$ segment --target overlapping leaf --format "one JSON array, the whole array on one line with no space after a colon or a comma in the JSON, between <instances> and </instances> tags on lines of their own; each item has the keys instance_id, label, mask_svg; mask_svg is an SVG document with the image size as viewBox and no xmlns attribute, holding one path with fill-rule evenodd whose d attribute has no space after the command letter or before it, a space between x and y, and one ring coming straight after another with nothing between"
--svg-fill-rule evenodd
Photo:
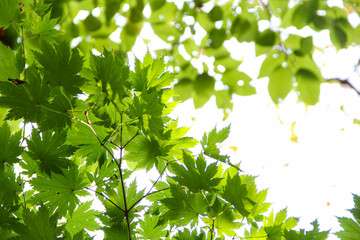
<instances>
[{"instance_id":1,"label":"overlapping leaf","mask_svg":"<svg viewBox=\"0 0 360 240\"><path fill-rule=\"evenodd\" d=\"M42 122L44 114L43 112L44 110L43 106L47 105L50 91L43 79L42 79L38 70L35 66L30 66L26 72L27 76L27 80L25 84L16 85L8 81L0 84L0 106L6 107L10 109L5 119L19 119L23 118L27 122Z\"/></svg>"},{"instance_id":2,"label":"overlapping leaf","mask_svg":"<svg viewBox=\"0 0 360 240\"><path fill-rule=\"evenodd\" d=\"M20 141L22 136L21 131L19 131L14 134L11 133L11 130L9 125L7 122L3 122L2 126L0 128L0 170L4 168L4 164L13 164L20 161L21 160L17 157L22 153L24 147L20 147Z\"/></svg>"},{"instance_id":3,"label":"overlapping leaf","mask_svg":"<svg viewBox=\"0 0 360 240\"><path fill-rule=\"evenodd\" d=\"M40 64L42 66L42 70L44 74L44 79L51 85L55 87L61 86L70 94L75 95L81 93L79 88L84 84L84 80L77 74L81 71L83 63L83 59L80 55L78 49L71 49L68 43L62 42L53 46L45 42L42 46L42 53L34 52L36 59Z\"/></svg>"},{"instance_id":4,"label":"overlapping leaf","mask_svg":"<svg viewBox=\"0 0 360 240\"><path fill-rule=\"evenodd\" d=\"M50 178L48 175L39 176L30 180L31 185L39 192L33 196L32 201L34 203L45 203L51 213L56 212L61 216L65 216L68 211L71 215L75 209L76 206L80 201L78 197L79 196L89 195L87 191L83 190L84 187L88 186L88 183L82 173L80 173L76 167L73 167L68 170L64 170L62 174L57 174L53 173Z\"/></svg>"},{"instance_id":5,"label":"overlapping leaf","mask_svg":"<svg viewBox=\"0 0 360 240\"><path fill-rule=\"evenodd\" d=\"M228 136L230 132L230 126L227 127L217 132L216 127L208 134L204 134L201 143L205 155L206 155L213 158L223 162L225 162L229 160L229 156L225 155L220 155L220 151L218 147L217 148L217 144L222 143Z\"/></svg>"},{"instance_id":6,"label":"overlapping leaf","mask_svg":"<svg viewBox=\"0 0 360 240\"><path fill-rule=\"evenodd\" d=\"M71 161L65 157L69 157L75 152L76 148L75 146L65 145L66 137L66 132L57 133L53 133L49 131L43 132L40 138L40 132L35 128L32 133L31 139L27 141L28 145L28 150L27 154L34 160L39 160L39 168L50 176L52 172L58 174L62 174L62 170L72 165Z\"/></svg>"},{"instance_id":7,"label":"overlapping leaf","mask_svg":"<svg viewBox=\"0 0 360 240\"><path fill-rule=\"evenodd\" d=\"M81 203L72 214L67 213L65 217L67 218L67 222L66 223L65 228L70 234L73 237L78 233L84 229L86 229L92 231L96 230L100 227L99 223L95 221L96 215L100 213L101 212L91 209L90 208L92 204L92 200L87 202Z\"/></svg>"},{"instance_id":8,"label":"overlapping leaf","mask_svg":"<svg viewBox=\"0 0 360 240\"><path fill-rule=\"evenodd\" d=\"M176 175L173 179L174 179L182 186L184 186L193 192L198 192L204 190L210 192L214 191L217 186L221 180L220 178L216 178L215 176L219 170L215 162L206 167L206 162L203 156L201 154L195 161L192 157L184 152L183 155L183 160L186 167L178 164L172 164L171 167Z\"/></svg>"},{"instance_id":9,"label":"overlapping leaf","mask_svg":"<svg viewBox=\"0 0 360 240\"><path fill-rule=\"evenodd\" d=\"M50 239L56 239L60 235L62 231L62 227L57 226L57 215L52 215L46 207L46 206L42 205L37 212L32 212L26 209L23 216L24 218L24 223L26 227L25 229L18 229L19 232L23 239L43 239L41 240Z\"/></svg>"},{"instance_id":10,"label":"overlapping leaf","mask_svg":"<svg viewBox=\"0 0 360 240\"><path fill-rule=\"evenodd\" d=\"M0 4L0 27L8 28L11 23L18 23L20 20L20 8L18 2L13 0L2 0Z\"/></svg>"}]
</instances>

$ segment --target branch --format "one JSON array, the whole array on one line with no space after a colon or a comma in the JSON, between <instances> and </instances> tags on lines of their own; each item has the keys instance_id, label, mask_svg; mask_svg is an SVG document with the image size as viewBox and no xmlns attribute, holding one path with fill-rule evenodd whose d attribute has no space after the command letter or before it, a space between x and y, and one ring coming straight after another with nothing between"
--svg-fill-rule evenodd
<instances>
[{"instance_id":1,"label":"branch","mask_svg":"<svg viewBox=\"0 0 360 240\"><path fill-rule=\"evenodd\" d=\"M122 188L123 197L124 201L125 212L125 216L127 224L127 228L129 240L131 240L131 233L129 215L129 211L127 207L127 202L126 197L125 186L122 171L122 166L121 168L123 157L123 117L123 113L121 113L120 116L121 120L120 118L120 155L118 167L119 171Z\"/></svg>"},{"instance_id":2,"label":"branch","mask_svg":"<svg viewBox=\"0 0 360 240\"><path fill-rule=\"evenodd\" d=\"M133 204L129 209L129 211L137 205L138 203L149 195L150 195L150 193L151 191L160 179L165 171L168 165L168 163L166 163L166 165L163 170L160 174L156 181L154 182L152 186L146 194L144 195Z\"/></svg>"},{"instance_id":3,"label":"branch","mask_svg":"<svg viewBox=\"0 0 360 240\"><path fill-rule=\"evenodd\" d=\"M326 81L330 83L334 83L335 82L340 84L341 85L352 88L360 97L360 92L349 80L349 79L332 78L330 79L325 79Z\"/></svg>"},{"instance_id":4,"label":"branch","mask_svg":"<svg viewBox=\"0 0 360 240\"><path fill-rule=\"evenodd\" d=\"M84 188L91 191L92 191L99 195L100 195L110 202L111 203L120 210L125 213L125 212L122 208L112 201L112 200L102 193L87 187Z\"/></svg>"}]
</instances>

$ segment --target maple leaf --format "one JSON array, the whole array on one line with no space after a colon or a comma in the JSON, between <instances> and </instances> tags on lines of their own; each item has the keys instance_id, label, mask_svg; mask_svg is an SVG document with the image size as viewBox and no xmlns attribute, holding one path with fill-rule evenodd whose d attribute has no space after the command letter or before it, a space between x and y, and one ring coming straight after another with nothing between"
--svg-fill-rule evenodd
<instances>
[{"instance_id":1,"label":"maple leaf","mask_svg":"<svg viewBox=\"0 0 360 240\"><path fill-rule=\"evenodd\" d=\"M343 240L352 240L359 239L360 233L360 197L357 195L353 194L354 208L349 211L353 214L353 215L356 221L352 219L343 217L338 217L338 222L339 220L340 226L344 229L336 233L337 236Z\"/></svg>"},{"instance_id":2,"label":"maple leaf","mask_svg":"<svg viewBox=\"0 0 360 240\"><path fill-rule=\"evenodd\" d=\"M198 216L203 215L206 210L207 206L206 200L203 197L201 193L194 194L189 192L185 192L179 185L170 184L170 191L172 197L163 199L160 201L169 209L164 215L164 219L176 220L178 225L186 225L190 223L194 224L198 222Z\"/></svg>"},{"instance_id":3,"label":"maple leaf","mask_svg":"<svg viewBox=\"0 0 360 240\"><path fill-rule=\"evenodd\" d=\"M20 74L23 70L24 66L24 64L22 56L22 50L19 50L17 54L7 46L5 46L1 41L0 43L0 81L4 82L5 81L9 79L18 79L20 78Z\"/></svg>"},{"instance_id":4,"label":"maple leaf","mask_svg":"<svg viewBox=\"0 0 360 240\"><path fill-rule=\"evenodd\" d=\"M242 184L241 180L239 175L230 176L229 173L226 179L226 184L223 190L223 195L222 193L223 198L232 204L238 212L244 216L248 216L250 213L246 210L245 205L245 201L249 200L248 199L247 196L248 192L247 191L246 184Z\"/></svg>"},{"instance_id":5,"label":"maple leaf","mask_svg":"<svg viewBox=\"0 0 360 240\"><path fill-rule=\"evenodd\" d=\"M35 240L36 239L56 239L61 233L63 227L57 227L57 216L55 215L50 216L49 210L43 204L36 212L32 212L27 209L24 210L23 216L24 222L26 229L20 229L19 232L23 239Z\"/></svg>"},{"instance_id":6,"label":"maple leaf","mask_svg":"<svg viewBox=\"0 0 360 240\"><path fill-rule=\"evenodd\" d=\"M19 199L19 193L21 192L21 188L19 183L16 179L15 173L13 168L9 167L10 168L5 168L1 171L0 178L0 205L8 210L9 210L8 207L13 207L15 203L17 203ZM0 218L0 223L1 221L1 216ZM1 227L1 222L0 225Z\"/></svg>"},{"instance_id":7,"label":"maple leaf","mask_svg":"<svg viewBox=\"0 0 360 240\"><path fill-rule=\"evenodd\" d=\"M50 85L58 87L58 86L62 86L66 92L72 95L78 94L82 92L79 88L84 84L84 79L77 74L81 71L83 63L83 59L80 55L78 49L71 49L68 43L63 42L53 46L47 43L43 43L42 48L41 46L42 53L36 52L34 51L33 53L36 59L42 67L42 70L44 74L44 79L49 82Z\"/></svg>"},{"instance_id":8,"label":"maple leaf","mask_svg":"<svg viewBox=\"0 0 360 240\"><path fill-rule=\"evenodd\" d=\"M129 69L126 63L125 59L123 55L119 53L115 54L104 49L104 53L100 56L96 56L92 55L90 60L92 73L95 81L101 83L101 90L107 94L111 100L116 100L121 102L124 97L128 94L126 90L130 87L130 82L128 81L129 75Z\"/></svg>"},{"instance_id":9,"label":"maple leaf","mask_svg":"<svg viewBox=\"0 0 360 240\"><path fill-rule=\"evenodd\" d=\"M2 0L0 4L0 27L8 28L11 23L16 23L20 21L20 10L18 2L13 0Z\"/></svg>"},{"instance_id":10,"label":"maple leaf","mask_svg":"<svg viewBox=\"0 0 360 240\"><path fill-rule=\"evenodd\" d=\"M311 223L313 226L313 230L309 231L306 231L302 229L298 232L293 230L287 231L284 232L284 235L285 239L290 240L326 240L328 236L329 232L330 231L326 231L320 232L319 229L319 225L317 220L316 220ZM345 238L340 238L343 239L347 239Z\"/></svg>"},{"instance_id":11,"label":"maple leaf","mask_svg":"<svg viewBox=\"0 0 360 240\"><path fill-rule=\"evenodd\" d=\"M180 240L205 240L205 233L202 231L199 233L198 234L196 230L194 230L191 232L187 229L182 230L184 231L179 231L176 236L174 236L175 239Z\"/></svg>"},{"instance_id":12,"label":"maple leaf","mask_svg":"<svg viewBox=\"0 0 360 240\"><path fill-rule=\"evenodd\" d=\"M27 122L39 122L43 120L44 114L41 107L47 104L50 90L41 78L37 68L34 66L30 66L26 72L27 76L27 80L26 84L16 85L10 82L5 82L0 84L0 106L10 108L8 114L6 115L6 119L19 119L23 118Z\"/></svg>"},{"instance_id":13,"label":"maple leaf","mask_svg":"<svg viewBox=\"0 0 360 240\"><path fill-rule=\"evenodd\" d=\"M1 171L4 167L5 163L9 164L13 164L20 161L18 157L22 152L24 148L19 146L22 135L21 131L19 131L14 134L11 133L11 130L9 125L7 122L3 122L2 126L0 128L0 169Z\"/></svg>"},{"instance_id":14,"label":"maple leaf","mask_svg":"<svg viewBox=\"0 0 360 240\"><path fill-rule=\"evenodd\" d=\"M202 154L195 161L191 156L183 152L183 160L186 167L176 164L171 165L172 169L177 176L173 177L180 185L185 186L192 192L198 192L204 190L211 192L215 190L222 178L214 178L218 171L216 163L213 163L206 167L206 162Z\"/></svg>"},{"instance_id":15,"label":"maple leaf","mask_svg":"<svg viewBox=\"0 0 360 240\"><path fill-rule=\"evenodd\" d=\"M82 157L86 157L88 165L89 164L97 162L101 165L106 161L107 157L107 152L105 148L101 144L90 128L84 124L79 122L75 122L72 126L67 135L67 142L79 148L75 153ZM92 127L97 134L99 138L105 145L108 149L112 149L110 143L104 141L109 135L104 127L100 126L94 124Z\"/></svg>"},{"instance_id":16,"label":"maple leaf","mask_svg":"<svg viewBox=\"0 0 360 240\"><path fill-rule=\"evenodd\" d=\"M83 196L88 195L87 191L83 190L84 187L88 186L88 182L84 178L83 174L79 174L77 167L73 167L68 170L64 170L62 174L58 174L52 173L50 177L45 175L43 176L39 176L30 180L30 184L39 192L33 196L31 200L34 203L44 203L48 206L50 211L53 212L55 211L60 217L63 216L68 212L72 214L76 206L80 201L77 196Z\"/></svg>"},{"instance_id":17,"label":"maple leaf","mask_svg":"<svg viewBox=\"0 0 360 240\"><path fill-rule=\"evenodd\" d=\"M165 165L164 162L164 158L168 156L168 151L174 146L170 145L162 144L161 145L162 141L158 141L155 137L150 137L150 139L140 135L130 142L126 148L127 153L126 158L127 161L136 163L135 169L139 169L144 168L148 171L155 165L156 165L158 169L163 169Z\"/></svg>"},{"instance_id":18,"label":"maple leaf","mask_svg":"<svg viewBox=\"0 0 360 240\"><path fill-rule=\"evenodd\" d=\"M65 229L69 232L72 237L82 230L85 229L92 231L96 230L100 227L99 223L95 221L96 215L100 213L101 212L91 209L90 208L92 204L92 201L87 201L89 202L82 203L78 206L72 214L67 213L65 217L67 220L65 227Z\"/></svg>"},{"instance_id":19,"label":"maple leaf","mask_svg":"<svg viewBox=\"0 0 360 240\"><path fill-rule=\"evenodd\" d=\"M206 155L222 162L226 162L229 160L229 156L225 155L226 156L220 155L220 151L216 145L223 142L228 136L230 131L230 126L227 127L217 132L216 127L208 134L204 134L201 143L205 155Z\"/></svg>"},{"instance_id":20,"label":"maple leaf","mask_svg":"<svg viewBox=\"0 0 360 240\"><path fill-rule=\"evenodd\" d=\"M31 32L35 35L40 37L41 39L51 43L55 43L55 39L54 38L58 36L61 32L55 29L54 29L58 21L58 18L54 19L50 19L51 15L51 11L48 11L45 15L41 17L42 16L36 15L35 25L34 23L31 27Z\"/></svg>"},{"instance_id":21,"label":"maple leaf","mask_svg":"<svg viewBox=\"0 0 360 240\"><path fill-rule=\"evenodd\" d=\"M72 165L72 162L66 158L72 155L75 151L76 147L64 144L66 140L66 132L55 133L48 131L42 132L42 137L40 137L40 133L36 128L32 132L32 136L30 140L27 140L28 146L28 150L27 154L34 160L39 160L39 168L50 176L52 171L53 172L58 174L62 174L62 170Z\"/></svg>"},{"instance_id":22,"label":"maple leaf","mask_svg":"<svg viewBox=\"0 0 360 240\"><path fill-rule=\"evenodd\" d=\"M167 224L159 224L159 215L154 215L150 216L149 214L145 214L144 220L140 220L140 228L142 228L137 230L137 232L143 237L140 239L149 239L156 240L166 236L167 235L167 231L165 231L166 225Z\"/></svg>"}]
</instances>

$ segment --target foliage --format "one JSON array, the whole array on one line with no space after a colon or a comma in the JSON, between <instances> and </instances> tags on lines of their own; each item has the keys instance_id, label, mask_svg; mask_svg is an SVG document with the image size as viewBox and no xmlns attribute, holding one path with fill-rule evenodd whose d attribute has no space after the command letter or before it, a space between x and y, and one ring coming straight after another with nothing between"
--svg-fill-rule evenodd
<instances>
[{"instance_id":1,"label":"foliage","mask_svg":"<svg viewBox=\"0 0 360 240\"><path fill-rule=\"evenodd\" d=\"M178 100L193 99L196 109L201 107L214 95L218 108L224 109L225 116L232 107L232 94L247 96L257 93L248 72L240 71L242 62L233 58L230 42L253 44L256 56L265 56L257 78L269 77L269 94L274 103L282 102L292 90L296 91L300 101L310 105L318 103L321 83L325 80L312 56L315 51L322 51L314 42L313 38L320 32L328 35L333 46L339 50L360 44L360 26L350 23L348 15L359 16L359 1L343 1L343 7L335 6L324 0L294 1L290 0L228 1L198 0L192 1L140 0L24 0L21 12L16 0L5 0L0 7L0 24L3 28L4 34L1 41L15 49L21 47L21 43L17 42L17 38L22 36L16 24L20 23L24 28L24 38L28 39L26 52L32 49L39 50L40 42L52 43L60 39L74 40L78 47L83 52L95 49L101 52L104 46L124 52L131 51L136 41L150 43L148 36L139 33L153 31L161 42L157 54L167 56L167 66L178 73L175 88ZM55 51L50 49L49 53L39 60L51 71L51 66L46 66L46 59L57 56L60 63L71 55L60 56L67 51ZM65 74L77 74L69 69L50 81L56 84L63 79L72 80ZM192 64L195 60L203 64L203 70L195 68ZM86 11L86 15L79 20L79 10ZM68 86L64 81L65 87L71 87L73 91L78 91L77 86ZM72 61L81 61L73 52ZM14 69L10 73L15 79L18 72ZM63 34L53 28L57 23ZM301 30L306 28L308 33L304 35ZM68 67L77 66L68 61Z\"/></svg>"},{"instance_id":2,"label":"foliage","mask_svg":"<svg viewBox=\"0 0 360 240\"><path fill-rule=\"evenodd\" d=\"M309 104L317 103L322 77L311 56L313 49L312 39L293 35L284 40L279 35L285 28L293 25L299 29L307 25L315 30L330 29L330 37L338 49L359 43L351 37L359 31L348 23L345 10L337 7L330 7L317 0L300 2L291 8L284 2L269 0L267 6L260 1L260 5L247 1L214 5L206 13L204 1L186 2L180 7L172 2L151 0L147 1L37 0L5 0L0 2L0 106L7 113L0 125L0 238L8 239L92 239L90 231L101 230L105 239L222 239L227 236L240 239L325 239L329 231L320 232L316 220L312 231L296 230L297 219L287 216L286 209L276 213L269 212L270 203L266 203L266 190L258 192L254 178L242 172L239 165L231 163L230 157L222 154L217 145L228 137L230 126L221 130L214 129L203 137L200 142L186 135L187 129L177 127L177 121L168 117L178 101L193 97L195 107L202 107L214 94L219 108L232 109L231 94L250 95L256 93L249 76L238 69L240 62L232 58L223 43L234 36L239 42L256 42L256 55L267 54L258 77L270 76L269 93L275 103L296 87L302 101ZM130 70L124 52L131 50L145 22L149 23L156 34L164 41L172 44L170 49L158 52L173 57L167 61L167 66L179 67L181 72L177 75L167 72L164 58L154 59L148 52L142 62L136 58L134 70ZM178 51L182 46L192 59L201 55L214 57L216 70L226 88L215 91L216 78L205 71L199 73ZM344 230L337 234L343 239L353 239L358 223L346 218L338 218ZM139 190L136 175L139 170L156 174L158 178L145 189ZM118 12L128 20L121 25L120 46L107 38L117 27L114 17ZM272 15L281 19L279 28L259 31L258 21L270 19ZM80 10L91 10L100 8L100 17L92 13L78 23L75 17ZM199 44L194 41L198 23L208 33ZM358 222L358 197L354 197L355 208L351 211ZM75 48L69 43L77 37L85 38ZM94 199L101 203L102 211L95 210ZM14 120L23 121L24 128L20 131ZM145 8L150 8L151 15L143 16ZM199 152L192 150L197 144L203 149ZM326 15L318 15L316 10L324 10ZM224 72L218 71L220 65L226 67ZM191 36L183 38L188 28ZM94 55L93 47L102 53ZM359 6L347 4L348 9ZM185 19L194 19L191 24ZM171 88L176 77L177 83ZM280 77L287 83L279 82Z\"/></svg>"}]
</instances>

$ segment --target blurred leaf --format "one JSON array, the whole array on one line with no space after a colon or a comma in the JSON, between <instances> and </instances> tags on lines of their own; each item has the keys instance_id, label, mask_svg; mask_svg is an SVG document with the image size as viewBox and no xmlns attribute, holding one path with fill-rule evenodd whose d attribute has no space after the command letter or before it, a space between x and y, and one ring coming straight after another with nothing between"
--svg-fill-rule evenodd
<instances>
[{"instance_id":1,"label":"blurred leaf","mask_svg":"<svg viewBox=\"0 0 360 240\"><path fill-rule=\"evenodd\" d=\"M279 99L284 100L293 87L293 83L292 80L293 74L289 68L280 66L274 69L274 70L269 77L269 82L268 89L270 96L274 103L279 103Z\"/></svg>"},{"instance_id":2,"label":"blurred leaf","mask_svg":"<svg viewBox=\"0 0 360 240\"><path fill-rule=\"evenodd\" d=\"M211 9L211 10L208 15L210 20L213 22L219 21L223 19L223 12L221 8L222 7L220 7L216 5Z\"/></svg>"},{"instance_id":3,"label":"blurred leaf","mask_svg":"<svg viewBox=\"0 0 360 240\"><path fill-rule=\"evenodd\" d=\"M223 82L230 87L230 92L242 96L247 96L252 95L256 93L256 91L254 87L250 85L251 78L245 73L244 72L240 72L237 70L233 70L229 71L225 71L223 75Z\"/></svg>"},{"instance_id":4,"label":"blurred leaf","mask_svg":"<svg viewBox=\"0 0 360 240\"><path fill-rule=\"evenodd\" d=\"M83 22L86 28L89 32L92 32L100 29L102 24L100 20L98 19L100 18L95 17L91 14L89 14Z\"/></svg>"},{"instance_id":5,"label":"blurred leaf","mask_svg":"<svg viewBox=\"0 0 360 240\"><path fill-rule=\"evenodd\" d=\"M289 2L289 0L280 0L282 1L276 0L269 0L269 5L270 9L273 14L274 15L278 17L282 17L285 13L287 10Z\"/></svg>"},{"instance_id":6,"label":"blurred leaf","mask_svg":"<svg viewBox=\"0 0 360 240\"><path fill-rule=\"evenodd\" d=\"M296 89L300 92L299 99L301 100L305 103L309 105L314 105L318 102L320 93L320 81L314 73L306 69L300 69L296 74L296 79L297 85Z\"/></svg>"}]
</instances>

